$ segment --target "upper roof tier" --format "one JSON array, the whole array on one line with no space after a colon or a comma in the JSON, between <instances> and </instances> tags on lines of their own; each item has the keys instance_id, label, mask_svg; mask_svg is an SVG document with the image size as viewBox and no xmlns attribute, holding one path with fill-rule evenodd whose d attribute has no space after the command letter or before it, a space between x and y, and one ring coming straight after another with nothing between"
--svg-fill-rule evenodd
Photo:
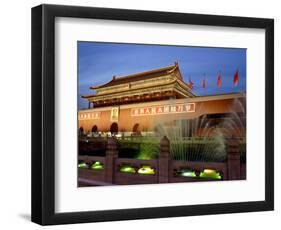
<instances>
[{"instance_id":1,"label":"upper roof tier","mask_svg":"<svg viewBox=\"0 0 281 230\"><path fill-rule=\"evenodd\" d=\"M130 75L118 77L117 76L113 76L112 80L102 85L98 86L93 86L89 88L92 89L98 89L106 87L118 85L133 82L143 80L145 80L158 77L176 72L178 73L177 76L181 81L182 79L182 77L180 71L178 71L179 69L178 63L176 61L175 64L171 66L166 67L152 70L143 72L137 73Z\"/></svg>"}]
</instances>

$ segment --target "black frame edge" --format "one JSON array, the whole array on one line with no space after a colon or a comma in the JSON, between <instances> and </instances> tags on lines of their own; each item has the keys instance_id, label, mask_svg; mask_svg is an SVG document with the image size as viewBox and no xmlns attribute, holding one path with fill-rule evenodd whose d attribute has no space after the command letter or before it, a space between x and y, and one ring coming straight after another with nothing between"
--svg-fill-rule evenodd
<instances>
[{"instance_id":1,"label":"black frame edge","mask_svg":"<svg viewBox=\"0 0 281 230\"><path fill-rule=\"evenodd\" d=\"M136 10L132 9L108 8L93 7L79 6L65 5L45 4L41 5L49 12L54 16L63 17L69 17L82 18L95 19L122 20L126 21L147 22L165 23L182 24L187 24L196 25L224 26L229 27L236 27L259 28L266 28L274 19L266 18L245 17L237 16L215 15L203 14L159 11Z\"/></svg>"},{"instance_id":2,"label":"black frame edge","mask_svg":"<svg viewBox=\"0 0 281 230\"><path fill-rule=\"evenodd\" d=\"M274 100L274 95L273 91L274 81L274 23L273 19L268 19L224 16L161 12L115 9L106 8L84 7L53 5L41 5L36 7L32 8L32 221L42 225L67 224L92 222L126 220L135 219L173 217L244 212L261 211L268 211L274 209L274 179L273 175L274 157ZM164 207L116 210L62 213L55 213L54 156L55 138L54 101L55 103L54 56L55 52L54 47L54 21L56 16L61 17L93 18L117 20L139 21L148 22L160 22L186 24L203 25L224 26L254 28L260 28L265 29L266 35L266 68L265 70L266 78L266 152L267 156L265 160L266 171L265 180L265 201L199 205Z\"/></svg>"},{"instance_id":3,"label":"black frame edge","mask_svg":"<svg viewBox=\"0 0 281 230\"><path fill-rule=\"evenodd\" d=\"M31 173L31 220L36 223L42 224L42 211L43 209L41 193L42 194L42 154L42 86L42 41L43 37L42 32L42 5L32 8L31 25L32 28L31 35L32 42L31 47L31 52L32 56L31 63L32 76L31 95L32 104L31 115L31 141L32 139L31 148L31 164L32 166Z\"/></svg>"},{"instance_id":4,"label":"black frame edge","mask_svg":"<svg viewBox=\"0 0 281 230\"><path fill-rule=\"evenodd\" d=\"M265 184L266 188L265 193L265 199L267 202L270 210L274 210L274 20L270 19L267 23L265 30L265 90L265 120L266 124L265 131L265 152L267 156L265 158Z\"/></svg>"}]
</instances>

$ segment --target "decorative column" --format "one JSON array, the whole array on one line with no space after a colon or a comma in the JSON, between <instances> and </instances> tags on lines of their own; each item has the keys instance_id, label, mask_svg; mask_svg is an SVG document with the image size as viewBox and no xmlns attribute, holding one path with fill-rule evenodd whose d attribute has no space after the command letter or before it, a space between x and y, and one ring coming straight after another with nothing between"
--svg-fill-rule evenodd
<instances>
[{"instance_id":1,"label":"decorative column","mask_svg":"<svg viewBox=\"0 0 281 230\"><path fill-rule=\"evenodd\" d=\"M112 137L108 137L107 141L106 150L105 169L105 181L109 183L114 183L115 165L115 161L118 156L117 143L116 139Z\"/></svg>"},{"instance_id":2,"label":"decorative column","mask_svg":"<svg viewBox=\"0 0 281 230\"><path fill-rule=\"evenodd\" d=\"M161 183L167 183L169 182L170 158L170 143L169 139L165 136L161 139L160 144L160 150L158 162L158 182Z\"/></svg>"},{"instance_id":3,"label":"decorative column","mask_svg":"<svg viewBox=\"0 0 281 230\"><path fill-rule=\"evenodd\" d=\"M240 180L241 178L240 172L241 168L240 161L239 140L238 138L233 138L228 139L227 146L227 160L228 180Z\"/></svg>"}]
</instances>

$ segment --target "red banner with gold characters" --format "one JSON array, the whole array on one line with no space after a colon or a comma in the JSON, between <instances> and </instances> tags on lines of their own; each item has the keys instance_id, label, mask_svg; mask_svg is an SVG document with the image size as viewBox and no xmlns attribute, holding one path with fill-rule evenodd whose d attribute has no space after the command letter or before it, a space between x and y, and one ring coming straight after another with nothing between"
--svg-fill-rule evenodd
<instances>
[{"instance_id":1,"label":"red banner with gold characters","mask_svg":"<svg viewBox=\"0 0 281 230\"><path fill-rule=\"evenodd\" d=\"M195 103L186 103L184 104L177 104L161 106L154 106L135 108L131 109L131 115L134 116L156 115L175 113L186 113L195 112Z\"/></svg>"}]
</instances>

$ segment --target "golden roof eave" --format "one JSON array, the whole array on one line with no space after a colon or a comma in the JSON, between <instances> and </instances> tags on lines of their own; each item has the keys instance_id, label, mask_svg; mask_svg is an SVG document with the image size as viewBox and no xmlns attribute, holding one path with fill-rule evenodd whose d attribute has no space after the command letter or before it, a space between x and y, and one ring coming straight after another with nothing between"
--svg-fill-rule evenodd
<instances>
[{"instance_id":1,"label":"golden roof eave","mask_svg":"<svg viewBox=\"0 0 281 230\"><path fill-rule=\"evenodd\" d=\"M124 82L120 83L117 81L124 80L122 81L127 80L129 84L129 80L134 80L134 78L140 77L144 77L147 75L164 72L165 70L169 74L173 72L179 68L177 63L175 63L175 65L162 68L152 70L139 73L137 73L129 75L118 77L114 76L112 80L102 85L98 86L91 86L90 89L94 89L92 90L103 88L113 84L119 85L120 84L124 84Z\"/></svg>"},{"instance_id":2,"label":"golden roof eave","mask_svg":"<svg viewBox=\"0 0 281 230\"><path fill-rule=\"evenodd\" d=\"M82 96L81 97L86 99L90 98L103 96L112 95L120 93L121 92L117 92L113 93L108 93L100 94L96 95L98 94L93 94ZM176 82L176 79L172 81L167 83L162 84L155 86L154 85L152 86L145 87L137 89L135 90L143 89L153 88L161 86L172 85ZM134 91L134 90L130 90L133 91ZM128 91L130 91L129 89Z\"/></svg>"}]
</instances>

